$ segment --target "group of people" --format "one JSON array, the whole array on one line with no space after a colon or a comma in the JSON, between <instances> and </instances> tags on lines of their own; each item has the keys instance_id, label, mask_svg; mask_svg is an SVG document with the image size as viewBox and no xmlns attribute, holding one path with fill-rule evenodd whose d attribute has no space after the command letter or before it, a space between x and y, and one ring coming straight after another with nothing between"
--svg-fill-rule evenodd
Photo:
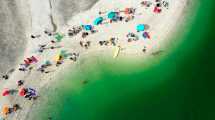
<instances>
[{"instance_id":1,"label":"group of people","mask_svg":"<svg viewBox=\"0 0 215 120\"><path fill-rule=\"evenodd\" d=\"M165 0L154 0L154 2L147 0L145 0L141 2L141 5L147 8L151 7L153 4L153 12L156 13L161 13L162 12L162 8L165 7L167 10L169 7L169 2Z\"/></svg>"},{"instance_id":2,"label":"group of people","mask_svg":"<svg viewBox=\"0 0 215 120\"><path fill-rule=\"evenodd\" d=\"M104 45L107 46L109 45L116 46L116 42L118 39L119 38L112 37L108 40L99 41L99 45L102 46Z\"/></svg>"},{"instance_id":3,"label":"group of people","mask_svg":"<svg viewBox=\"0 0 215 120\"><path fill-rule=\"evenodd\" d=\"M98 25L102 25L104 23L102 17L100 17L99 21L96 22L97 25L85 25L74 26L67 31L67 36L69 37L73 37L79 34L81 34L81 38L84 40L80 40L79 45L84 48L87 49L91 46L91 41L90 41L85 38L91 34L93 34L97 32L96 27ZM44 63L43 63L35 70L43 73L41 74L46 73L46 74L50 72L51 71L46 69L50 68L53 64L56 64L56 68L57 67L64 63L64 60L68 58L69 59L75 62L77 61L79 57L79 53L75 52L72 52L68 53L64 51L61 52L61 53L57 55L57 60L55 61L48 60ZM121 21L128 22L134 19L136 10L135 8L125 8L127 9L117 11L113 11L109 13L108 13L107 17L108 23L119 22L123 22ZM46 30L45 29L44 34L49 36L53 40L50 40L50 44L39 44L38 47L38 53L43 54L45 50L52 50L56 48L61 48L61 46L57 46L56 43L61 42L64 36L63 36L58 33L52 31ZM32 88L28 88L22 87L24 84L24 80L18 80L17 83L18 88L20 88L19 93L19 95L29 100L36 100L38 96L36 90ZM38 66L38 61L42 61L37 59L34 55L30 57L23 61L25 62L21 64L20 65L19 71L23 72L27 71L31 71L34 67L33 68L32 64L37 64ZM98 43L99 46L117 46L117 45L119 38L115 37L112 37L108 40L100 40ZM139 40L140 38L136 33L132 32L127 32L129 33L125 36L127 37L127 42L130 42ZM13 107L8 109L8 112L6 112L6 115L11 113L14 112L20 108L21 107L17 104L16 103ZM156 4L156 7L161 7L160 3L168 7L168 3L161 0L155 0ZM148 7L152 4L151 3L147 1L143 1L141 4ZM43 35L30 35L31 39L36 39L42 36ZM149 33L145 31L143 31L143 37L145 38L149 38ZM8 74L2 76L2 78L6 79L6 80L10 78ZM145 53L147 49L145 45L141 51ZM100 10L99 15L102 15L101 16L107 12L101 12ZM120 14L123 12L125 14ZM83 82L86 83L88 82Z\"/></svg>"},{"instance_id":4,"label":"group of people","mask_svg":"<svg viewBox=\"0 0 215 120\"><path fill-rule=\"evenodd\" d=\"M26 98L29 100L34 99L32 100L36 100L38 96L35 89L31 88L22 88L23 92L21 96L25 96L23 97ZM22 91L21 90L21 92L22 92Z\"/></svg>"},{"instance_id":5,"label":"group of people","mask_svg":"<svg viewBox=\"0 0 215 120\"><path fill-rule=\"evenodd\" d=\"M5 115L7 115L15 112L20 109L21 109L20 105L18 104L13 104L11 108L11 106L6 106L8 105L3 106L3 111L1 112ZM2 117L1 120L4 120Z\"/></svg>"},{"instance_id":6,"label":"group of people","mask_svg":"<svg viewBox=\"0 0 215 120\"><path fill-rule=\"evenodd\" d=\"M24 80L19 80L18 79L17 84L19 90L15 89L4 89L3 93L2 91L2 96L12 96L17 94L18 92L19 96L21 96L29 100L36 100L36 99L38 96L36 90L32 88L28 88L22 87L24 84ZM7 117L7 115L8 115L15 112L21 108L19 104L17 104L17 103L12 106L14 107L10 107L7 105L5 105L2 109L3 116Z\"/></svg>"}]
</instances>

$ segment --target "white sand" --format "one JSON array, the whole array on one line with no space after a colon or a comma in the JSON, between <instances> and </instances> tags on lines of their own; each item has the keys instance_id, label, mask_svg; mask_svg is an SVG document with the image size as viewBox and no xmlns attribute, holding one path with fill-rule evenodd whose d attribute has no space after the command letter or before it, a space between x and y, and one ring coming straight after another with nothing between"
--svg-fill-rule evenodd
<instances>
[{"instance_id":1,"label":"white sand","mask_svg":"<svg viewBox=\"0 0 215 120\"><path fill-rule=\"evenodd\" d=\"M16 81L21 79L25 80L25 87L30 87L35 88L39 92L41 88L49 84L57 78L57 76L62 75L66 69L75 64L75 63L69 60L65 60L65 63L59 67L52 66L50 69L55 71L48 74L43 74L35 70L37 68L46 60L54 61L55 56L62 50L67 50L70 52L79 52L82 59L85 56L91 56L95 52L100 52L103 54L113 54L114 48L110 46L106 47L101 47L97 44L99 40L107 40L111 37L118 37L119 41L116 43L121 46L124 50L120 52L119 56L123 55L132 56L130 55L137 56L146 57L152 54L151 53L161 49L162 46L168 41L171 36L177 29L183 19L184 19L185 13L182 12L189 7L186 7L187 0L168 0L170 5L169 9L163 8L161 14L155 14L152 7L147 9L145 7L141 7L140 2L143 0L102 0L97 3L91 10L78 14L69 21L67 26L60 26L59 32L67 35L67 31L71 26L76 25L80 25L80 23L87 24L91 24L94 19L99 16L97 11L106 11L123 9L126 7L132 7L137 8L135 19L127 23L123 22L119 22L115 23L102 25L94 28L100 32L90 35L85 39L92 42L91 47L87 50L80 47L79 42L83 38L81 38L80 34L74 37L70 38L66 35L64 38L58 45L62 45L64 48L53 50L48 50L41 54L35 52L39 44L48 43L52 38L49 37L43 34L44 28L50 28L50 20L47 15L50 13L48 3L40 4L43 0L31 0L32 26L32 32L38 34L42 34L42 37L38 39L30 40L23 59L30 56L34 55L39 59L38 63L33 65L34 69L29 74L28 72L24 73L17 70L11 75L9 80L5 82L4 86L0 88L1 92L4 88L17 88ZM12 95L14 96L0 97L0 106L7 105L11 105L17 103L21 105L22 109L18 111L14 114L9 115L8 118L11 120L28 120L28 112L30 112L32 108L30 107L36 102L27 100L24 98L17 95ZM140 37L139 41L128 43L126 39L126 35L128 32L132 32L136 33L135 26L140 23L149 25L149 29L147 30L151 35L151 39L144 40L139 33L137 33ZM147 52L143 54L142 50L145 45L147 48Z\"/></svg>"}]
</instances>

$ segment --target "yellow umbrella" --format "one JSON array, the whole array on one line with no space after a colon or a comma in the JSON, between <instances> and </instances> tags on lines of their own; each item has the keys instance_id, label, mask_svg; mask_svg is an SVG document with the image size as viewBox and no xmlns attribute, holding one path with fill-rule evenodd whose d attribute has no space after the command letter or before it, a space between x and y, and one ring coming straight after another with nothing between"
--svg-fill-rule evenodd
<instances>
[{"instance_id":1,"label":"yellow umbrella","mask_svg":"<svg viewBox=\"0 0 215 120\"><path fill-rule=\"evenodd\" d=\"M58 60L59 62L60 57L58 54L55 58L56 63Z\"/></svg>"}]
</instances>

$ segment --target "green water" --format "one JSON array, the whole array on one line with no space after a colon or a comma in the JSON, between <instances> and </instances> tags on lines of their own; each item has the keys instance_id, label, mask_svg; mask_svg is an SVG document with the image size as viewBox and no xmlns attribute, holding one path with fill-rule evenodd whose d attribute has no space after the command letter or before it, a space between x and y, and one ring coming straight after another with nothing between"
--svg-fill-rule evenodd
<instances>
[{"instance_id":1,"label":"green water","mask_svg":"<svg viewBox=\"0 0 215 120\"><path fill-rule=\"evenodd\" d=\"M212 12L215 11L215 0L201 0L197 14L189 26L191 27L188 34L179 35L179 39L183 39L181 43L175 48L168 55L161 59L152 66L146 68L146 65L127 62L102 61L101 59L92 60L96 64L83 64L76 72L68 73L71 75L59 80L62 83L55 89L51 90L47 90L48 101L42 102L42 105L47 106L38 108L37 111L41 120L46 120L48 116L52 116L54 120L215 120L215 69L214 71L215 63L214 45L215 14ZM89 81L85 84L82 84L81 80Z\"/></svg>"}]
</instances>

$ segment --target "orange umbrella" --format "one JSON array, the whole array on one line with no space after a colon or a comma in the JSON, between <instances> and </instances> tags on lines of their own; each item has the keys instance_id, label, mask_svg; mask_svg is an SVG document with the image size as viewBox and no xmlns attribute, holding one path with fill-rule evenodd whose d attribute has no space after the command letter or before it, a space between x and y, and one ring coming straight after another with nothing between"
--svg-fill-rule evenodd
<instances>
[{"instance_id":1,"label":"orange umbrella","mask_svg":"<svg viewBox=\"0 0 215 120\"><path fill-rule=\"evenodd\" d=\"M9 107L5 105L3 108L2 112L5 116L6 115L9 113Z\"/></svg>"}]
</instances>

